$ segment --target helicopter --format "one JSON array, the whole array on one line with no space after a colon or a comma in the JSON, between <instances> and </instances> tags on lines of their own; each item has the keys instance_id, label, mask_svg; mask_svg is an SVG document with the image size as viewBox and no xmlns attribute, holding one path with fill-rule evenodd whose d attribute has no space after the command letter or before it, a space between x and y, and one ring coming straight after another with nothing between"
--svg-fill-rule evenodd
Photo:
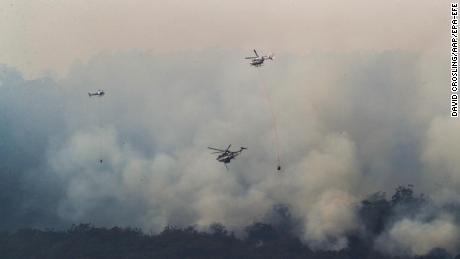
<instances>
[{"instance_id":1,"label":"helicopter","mask_svg":"<svg viewBox=\"0 0 460 259\"><path fill-rule=\"evenodd\" d=\"M231 143L225 150L209 147L207 148L213 150L214 150L213 154L219 154L216 160L223 163L227 169L228 170L227 164L231 162L231 160L235 158L239 155L240 155L242 151L248 149L245 147L240 147L240 150L236 151L230 151Z\"/></svg>"},{"instance_id":2,"label":"helicopter","mask_svg":"<svg viewBox=\"0 0 460 259\"><path fill-rule=\"evenodd\" d=\"M254 49L255 56L253 57L245 57L245 59L251 59L250 65L257 67L258 67L262 66L265 60L270 59L268 60L273 60L275 55L271 54L267 56L259 56L256 50Z\"/></svg>"},{"instance_id":3,"label":"helicopter","mask_svg":"<svg viewBox=\"0 0 460 259\"><path fill-rule=\"evenodd\" d=\"M105 93L104 90L100 90L102 89L98 90L94 93L92 93L88 92L89 97L93 96L97 96L101 97L104 96Z\"/></svg>"}]
</instances>

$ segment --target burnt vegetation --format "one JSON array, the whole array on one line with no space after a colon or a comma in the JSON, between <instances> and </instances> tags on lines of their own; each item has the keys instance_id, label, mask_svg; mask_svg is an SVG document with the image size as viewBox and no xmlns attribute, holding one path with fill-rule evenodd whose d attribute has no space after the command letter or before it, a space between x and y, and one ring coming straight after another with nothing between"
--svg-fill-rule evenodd
<instances>
[{"instance_id":1,"label":"burnt vegetation","mask_svg":"<svg viewBox=\"0 0 460 259\"><path fill-rule=\"evenodd\" d=\"M363 225L363 231L348 234L348 247L339 251L331 251L313 250L298 237L302 231L300 221L292 216L289 212L288 206L278 205L261 222L257 222L245 227L243 237L237 237L223 225L218 223L212 224L207 231L200 231L194 226L185 227L167 226L160 234L146 234L139 229L114 227L112 228L96 227L90 224L84 224L74 225L67 230L51 230L23 229L12 232L0 232L0 257L6 259L35 258L59 259L63 258L76 259L108 259L187 258L211 258L215 259L234 258L300 258L323 259L382 259L386 258L401 259L406 258L429 259L460 259L460 255L455 256L440 248L433 249L429 254L422 256L393 256L382 253L375 249L374 242L376 237L384 231L396 220L401 217L415 217L419 211L430 204L429 199L422 195L415 196L412 186L403 186L397 188L391 199L387 199L385 193L379 192L371 195L358 206L358 215Z\"/></svg>"}]
</instances>

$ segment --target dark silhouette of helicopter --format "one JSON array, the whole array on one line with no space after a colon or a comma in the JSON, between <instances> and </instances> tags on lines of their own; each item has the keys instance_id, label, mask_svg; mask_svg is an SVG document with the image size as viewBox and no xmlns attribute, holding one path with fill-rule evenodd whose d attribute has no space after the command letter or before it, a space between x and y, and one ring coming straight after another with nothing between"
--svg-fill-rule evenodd
<instances>
[{"instance_id":1,"label":"dark silhouette of helicopter","mask_svg":"<svg viewBox=\"0 0 460 259\"><path fill-rule=\"evenodd\" d=\"M105 95L105 94L104 90L97 90L96 92L92 93L89 92L88 95L89 97L93 96L97 96L101 97Z\"/></svg>"},{"instance_id":2,"label":"dark silhouette of helicopter","mask_svg":"<svg viewBox=\"0 0 460 259\"><path fill-rule=\"evenodd\" d=\"M209 147L208 148L215 151L213 154L219 154L216 160L223 163L227 169L228 170L227 164L231 162L231 160L235 158L239 155L240 155L242 151L248 149L245 147L240 147L240 150L236 151L230 151L231 143L225 150Z\"/></svg>"}]
</instances>

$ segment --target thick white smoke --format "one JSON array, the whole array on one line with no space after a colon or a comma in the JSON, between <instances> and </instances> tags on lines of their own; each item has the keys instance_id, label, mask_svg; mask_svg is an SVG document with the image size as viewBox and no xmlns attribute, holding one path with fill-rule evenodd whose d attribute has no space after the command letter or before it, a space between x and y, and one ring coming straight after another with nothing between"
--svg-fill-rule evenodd
<instances>
[{"instance_id":1,"label":"thick white smoke","mask_svg":"<svg viewBox=\"0 0 460 259\"><path fill-rule=\"evenodd\" d=\"M169 224L206 226L218 221L237 231L254 221L259 220L277 203L288 204L294 216L302 221L302 238L314 248L338 250L347 246L346 233L360 229L361 225L356 214L356 207L365 195L378 190L390 190L399 184L413 183L427 190L435 189L427 179L437 179L437 169L442 169L442 175L453 180L444 190L456 195L458 163L456 157L442 147L449 144L451 151L457 150L459 124L443 117L440 107L448 104L422 102L425 92L440 96L436 82L445 82L440 72L426 75L418 64L421 59L419 55L396 52L338 55L318 54L301 57L281 57L257 71L240 59L245 53L217 50L177 55L159 55L137 52L97 55L86 64L76 64L66 78L53 83L54 89L43 88L35 81L14 80L3 75L1 88L13 92L18 88L31 101L26 103L21 95L9 95L13 116L2 120L13 123L24 115L33 136L37 132L45 132L44 143L35 145L42 155L39 174L27 174L23 181L25 186L41 174L59 184L43 182L37 189L57 190L49 194L54 204L47 211L59 219L62 224L88 222L98 225L137 226L157 232ZM380 238L392 245L377 244L384 251L396 253L401 249L417 254L425 253L435 246L455 251L451 238L458 237L457 222L441 218L431 224L407 220L396 223ZM273 131L270 113L259 85L261 76L271 94L278 121L283 171L276 173L272 140ZM56 110L38 115L58 122L36 126L32 117L27 117L36 97L27 90L33 88L52 93L58 97L46 97L47 102L55 104ZM249 148L231 163L228 171L209 153L208 146L224 147L230 144L236 149L245 145ZM412 235L429 232L433 226L447 229L420 246L407 241L405 228L415 229ZM87 92L104 88L107 96L88 99ZM10 138L4 146L17 146L20 138ZM16 125L1 131L10 133L16 129ZM434 62L434 71L443 64ZM11 161L22 159L12 155ZM448 134L451 142L445 140Z\"/></svg>"},{"instance_id":2,"label":"thick white smoke","mask_svg":"<svg viewBox=\"0 0 460 259\"><path fill-rule=\"evenodd\" d=\"M404 219L398 222L385 234L379 237L376 243L378 248L386 252L399 255L424 255L436 248L442 248L452 253L458 253L458 245L460 241L460 229L450 216L446 215L440 215L440 217L435 219L430 222L422 222L414 220Z\"/></svg>"}]
</instances>

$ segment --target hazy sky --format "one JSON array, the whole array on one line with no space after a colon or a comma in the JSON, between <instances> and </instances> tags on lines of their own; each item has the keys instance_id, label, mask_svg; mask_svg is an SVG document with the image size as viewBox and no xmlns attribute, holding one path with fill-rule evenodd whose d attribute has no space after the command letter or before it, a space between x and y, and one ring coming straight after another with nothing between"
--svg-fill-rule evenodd
<instances>
[{"instance_id":1,"label":"hazy sky","mask_svg":"<svg viewBox=\"0 0 460 259\"><path fill-rule=\"evenodd\" d=\"M206 49L210 47L245 49L257 48L278 53L310 53L318 50L340 52L374 50L428 50L434 47L441 38L448 37L449 7L448 1L425 0L421 1L372 1L356 0L352 1L254 0L221 1L217 0L170 0L166 1L152 0L80 0L76 1L62 0L0 0L0 61L18 67L30 77L49 70L63 74L76 59L85 61L94 54L103 51L138 49L163 53L169 52Z\"/></svg>"},{"instance_id":2,"label":"hazy sky","mask_svg":"<svg viewBox=\"0 0 460 259\"><path fill-rule=\"evenodd\" d=\"M205 226L219 221L235 230L262 218L276 204L287 204L294 216L300 220L302 240L317 248L340 249L347 246L347 233L362 229L356 209L362 199L375 191L391 191L398 185L412 184L430 196L437 207L459 203L460 173L460 124L448 116L449 78L450 4L446 1L242 1L152 1L148 0L0 1L0 206L0 230L27 227L66 227L73 223L88 222L104 226L137 226L157 232L168 224ZM405 251L422 255L438 246L453 252L460 252L460 215L448 210L437 209L417 218L402 215L388 225L376 244L382 250L396 254ZM231 143L250 147L227 170L209 153L208 146L224 147ZM275 174L272 118L260 86L266 86L278 124L283 171ZM250 54L253 48L276 53L276 60L259 69L251 68L243 57ZM87 92L103 88L108 94L102 98L88 98ZM441 233L433 233L432 229L442 229Z\"/></svg>"}]
</instances>

